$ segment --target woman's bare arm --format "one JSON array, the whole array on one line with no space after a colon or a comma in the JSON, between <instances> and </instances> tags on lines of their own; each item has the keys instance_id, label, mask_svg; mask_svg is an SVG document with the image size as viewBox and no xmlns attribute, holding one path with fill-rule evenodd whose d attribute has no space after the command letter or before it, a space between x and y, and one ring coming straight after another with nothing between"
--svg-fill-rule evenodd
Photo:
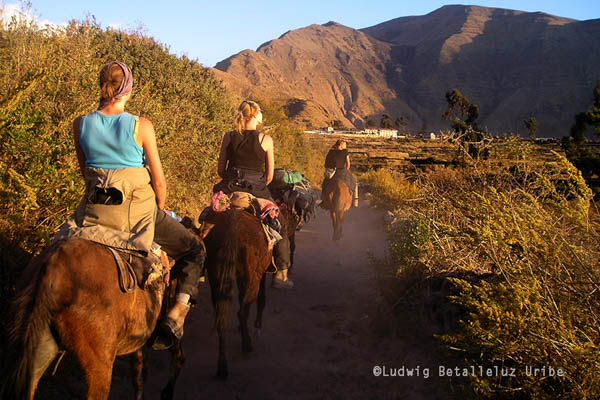
<instances>
[{"instance_id":1,"label":"woman's bare arm","mask_svg":"<svg viewBox=\"0 0 600 400\"><path fill-rule=\"evenodd\" d=\"M147 164L150 169L152 181L152 185L156 196L157 205L160 210L164 210L167 196L167 185L159 155L156 140L154 128L151 122L147 118L140 117L138 134L141 140L146 156Z\"/></svg>"},{"instance_id":2,"label":"woman's bare arm","mask_svg":"<svg viewBox=\"0 0 600 400\"><path fill-rule=\"evenodd\" d=\"M80 129L82 116L78 116L73 122L73 126L72 126L74 142L77 157L80 171L82 177L84 177L85 165L85 155L82 149L79 141L80 137Z\"/></svg>"},{"instance_id":3,"label":"woman's bare arm","mask_svg":"<svg viewBox=\"0 0 600 400\"><path fill-rule=\"evenodd\" d=\"M224 135L221 146L218 162L218 175L224 180L227 164L228 159L227 152L227 148L230 142L230 136L229 132Z\"/></svg>"},{"instance_id":4,"label":"woman's bare arm","mask_svg":"<svg viewBox=\"0 0 600 400\"><path fill-rule=\"evenodd\" d=\"M266 182L267 186L273 179L274 173L274 150L273 141L270 136L265 134L264 138L261 145L266 152L265 167L265 172Z\"/></svg>"}]
</instances>

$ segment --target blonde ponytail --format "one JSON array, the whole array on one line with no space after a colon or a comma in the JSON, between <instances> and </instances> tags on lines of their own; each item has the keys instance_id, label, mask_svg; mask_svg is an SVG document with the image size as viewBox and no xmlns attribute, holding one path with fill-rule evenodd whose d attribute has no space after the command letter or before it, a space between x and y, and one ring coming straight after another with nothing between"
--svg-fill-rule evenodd
<instances>
[{"instance_id":1,"label":"blonde ponytail","mask_svg":"<svg viewBox=\"0 0 600 400\"><path fill-rule=\"evenodd\" d=\"M254 117L261 111L259 106L256 102L248 100L244 100L238 108L238 113L235 118L234 122L235 128L238 133L242 133L244 129L246 122Z\"/></svg>"}]
</instances>

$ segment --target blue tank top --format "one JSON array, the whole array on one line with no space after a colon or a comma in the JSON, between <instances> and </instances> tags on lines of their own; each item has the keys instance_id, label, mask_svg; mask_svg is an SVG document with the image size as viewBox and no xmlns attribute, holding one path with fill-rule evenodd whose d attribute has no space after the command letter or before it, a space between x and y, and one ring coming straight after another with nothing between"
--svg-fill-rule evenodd
<instances>
[{"instance_id":1,"label":"blue tank top","mask_svg":"<svg viewBox=\"0 0 600 400\"><path fill-rule=\"evenodd\" d=\"M79 143L85 155L87 167L110 169L129 168L144 168L144 155L143 148L136 144L134 137L134 126L138 117L126 112L112 115L105 115L98 111L82 116Z\"/></svg>"}]
</instances>

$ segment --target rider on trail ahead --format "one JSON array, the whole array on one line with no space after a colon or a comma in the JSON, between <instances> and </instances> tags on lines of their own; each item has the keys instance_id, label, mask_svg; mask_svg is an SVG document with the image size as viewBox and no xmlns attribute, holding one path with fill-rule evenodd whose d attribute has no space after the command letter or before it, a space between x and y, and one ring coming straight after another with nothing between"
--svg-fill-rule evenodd
<instances>
[{"instance_id":1,"label":"rider on trail ahead","mask_svg":"<svg viewBox=\"0 0 600 400\"><path fill-rule=\"evenodd\" d=\"M325 174L322 186L323 192L325 187L331 180L335 179L340 180L345 183L353 194L353 206L358 208L358 186L354 177L350 170L350 158L346 147L346 143L343 139L338 139L329 151L325 160Z\"/></svg>"},{"instance_id":2,"label":"rider on trail ahead","mask_svg":"<svg viewBox=\"0 0 600 400\"><path fill-rule=\"evenodd\" d=\"M263 120L262 112L257 102L246 100L240 104L235 120L235 130L225 133L222 141L218 163L218 173L222 180L213 187L213 192L223 191L228 194L234 191L248 192L257 197L273 201L267 185L272 181L274 170L274 147L272 137L256 130ZM290 265L290 249L289 240L285 234L282 239L277 242L273 250L274 261L277 271L273 280L273 287L285 289L293 287L293 283L288 277L288 269ZM282 228L282 232L285 232L285 223L280 213L278 218Z\"/></svg>"},{"instance_id":3,"label":"rider on trail ahead","mask_svg":"<svg viewBox=\"0 0 600 400\"><path fill-rule=\"evenodd\" d=\"M103 66L99 78L101 92L100 105L96 111L76 118L73 123L74 140L81 173L86 182L86 193L76 212L75 221L78 229L84 230L91 226L108 227L114 235L123 234L125 248L147 252L153 240L177 261L171 272L177 279L176 302L158 326L159 340L163 347L169 347L182 336L185 318L197 294L205 255L203 248L198 239L168 214L165 205L167 191L166 182L158 152L153 124L145 118L136 116L124 111L125 106L131 95L133 80L131 71L127 65L116 60Z\"/></svg>"}]
</instances>

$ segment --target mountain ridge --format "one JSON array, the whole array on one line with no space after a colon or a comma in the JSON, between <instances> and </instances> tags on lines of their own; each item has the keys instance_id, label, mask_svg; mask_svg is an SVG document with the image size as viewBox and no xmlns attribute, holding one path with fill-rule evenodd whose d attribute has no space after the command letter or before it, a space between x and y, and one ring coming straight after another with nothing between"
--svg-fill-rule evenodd
<instances>
[{"instance_id":1,"label":"mountain ridge","mask_svg":"<svg viewBox=\"0 0 600 400\"><path fill-rule=\"evenodd\" d=\"M264 43L256 51L245 50L218 63L212 71L234 92L243 97L269 98L285 102L290 115L295 122L306 127L329 126L335 119L349 127L363 128L367 119L379 120L384 112L394 118L403 117L411 131L448 129L449 124L440 117L446 107L444 93L456 87L481 108L479 126L494 133L526 131L522 121L532 115L537 118L542 136L567 136L574 114L589 107L596 79L600 78L600 45L594 38L600 37L600 20L579 21L543 13L475 6L447 5L422 16L400 17L365 28L356 29L331 21L321 25L315 24L286 32L278 38Z\"/></svg>"}]
</instances>

